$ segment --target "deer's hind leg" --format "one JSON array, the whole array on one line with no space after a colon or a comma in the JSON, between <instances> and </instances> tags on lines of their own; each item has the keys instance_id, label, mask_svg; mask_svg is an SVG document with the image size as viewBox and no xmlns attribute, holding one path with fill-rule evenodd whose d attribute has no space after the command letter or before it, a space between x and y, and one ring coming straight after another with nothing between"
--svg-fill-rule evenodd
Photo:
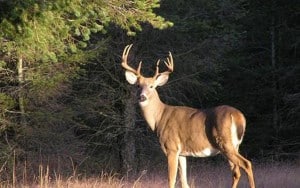
<instances>
[{"instance_id":1,"label":"deer's hind leg","mask_svg":"<svg viewBox=\"0 0 300 188\"><path fill-rule=\"evenodd\" d=\"M240 179L241 175L239 166L234 164L230 161L229 162L232 173L233 180L232 181L232 188L236 188Z\"/></svg>"},{"instance_id":2,"label":"deer's hind leg","mask_svg":"<svg viewBox=\"0 0 300 188\"><path fill-rule=\"evenodd\" d=\"M225 156L229 161L233 174L233 181L232 188L235 188L237 185L239 181L240 177L240 172L239 168L242 168L246 173L248 177L249 184L251 188L255 188L254 178L252 169L252 165L251 162L239 154L237 150L233 147L227 148L227 150L225 146L225 149L223 153Z\"/></svg>"}]
</instances>

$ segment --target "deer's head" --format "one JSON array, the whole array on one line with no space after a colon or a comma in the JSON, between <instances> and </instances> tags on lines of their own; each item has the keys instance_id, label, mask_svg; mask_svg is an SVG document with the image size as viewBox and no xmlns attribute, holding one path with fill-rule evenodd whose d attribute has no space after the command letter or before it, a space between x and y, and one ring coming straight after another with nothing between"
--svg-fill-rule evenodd
<instances>
[{"instance_id":1,"label":"deer's head","mask_svg":"<svg viewBox=\"0 0 300 188\"><path fill-rule=\"evenodd\" d=\"M129 83L133 85L137 85L140 88L139 93L139 102L140 106L147 106L155 94L156 96L157 94L156 87L164 85L168 80L169 74L173 72L173 60L171 52L169 52L169 56L165 62L164 60L164 62L168 69L169 70L161 73L159 71L159 66L160 60L157 61L156 65L156 69L155 73L153 77L145 77L141 74L141 70L142 62L140 62L138 67L139 68L135 69L128 65L127 60L128 55L130 50L132 46L132 44L126 46L123 52L122 59L122 66L126 71L125 73L126 79Z\"/></svg>"}]
</instances>

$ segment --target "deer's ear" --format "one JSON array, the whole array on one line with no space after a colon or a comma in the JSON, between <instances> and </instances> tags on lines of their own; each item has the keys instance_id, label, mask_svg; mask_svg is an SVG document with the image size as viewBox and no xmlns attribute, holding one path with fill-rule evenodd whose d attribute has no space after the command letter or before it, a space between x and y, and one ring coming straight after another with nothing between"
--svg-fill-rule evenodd
<instances>
[{"instance_id":1,"label":"deer's ear","mask_svg":"<svg viewBox=\"0 0 300 188\"><path fill-rule=\"evenodd\" d=\"M125 71L125 75L126 79L129 83L133 85L136 84L137 80L137 77L135 73L134 75L134 73L129 71Z\"/></svg>"},{"instance_id":2,"label":"deer's ear","mask_svg":"<svg viewBox=\"0 0 300 188\"><path fill-rule=\"evenodd\" d=\"M168 74L160 74L156 79L155 81L157 86L162 86L167 83L169 76Z\"/></svg>"}]
</instances>

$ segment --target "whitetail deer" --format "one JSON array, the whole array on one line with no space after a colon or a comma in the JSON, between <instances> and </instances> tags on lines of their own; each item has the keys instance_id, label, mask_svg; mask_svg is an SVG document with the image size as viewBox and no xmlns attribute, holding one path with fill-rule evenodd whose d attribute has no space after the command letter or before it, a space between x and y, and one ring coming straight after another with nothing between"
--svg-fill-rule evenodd
<instances>
[{"instance_id":1,"label":"whitetail deer","mask_svg":"<svg viewBox=\"0 0 300 188\"><path fill-rule=\"evenodd\" d=\"M127 64L127 58L132 44L125 47L122 57L122 67L126 70L125 75L127 80L130 84L134 84L140 86L139 102L144 118L152 130L157 132L162 149L167 157L168 165L168 178L169 188L174 188L176 181L177 170L179 165L179 169L182 187L188 188L186 173L186 156L203 157L213 156L221 152L228 160L233 174L232 188L236 188L241 175L240 171L240 167L247 173L250 187L254 188L255 186L251 162L240 155L238 150L243 138L245 130L246 122L244 115L238 110L232 107L224 105L209 109L201 110L183 106L172 106L165 104L160 100L156 87L164 85L168 80L169 74L172 73L174 68L172 55L169 51L169 56L164 63L169 70L161 73L159 71L159 59L157 62L156 71L154 76L149 78L142 76L141 71L141 62L136 70Z\"/></svg>"}]
</instances>

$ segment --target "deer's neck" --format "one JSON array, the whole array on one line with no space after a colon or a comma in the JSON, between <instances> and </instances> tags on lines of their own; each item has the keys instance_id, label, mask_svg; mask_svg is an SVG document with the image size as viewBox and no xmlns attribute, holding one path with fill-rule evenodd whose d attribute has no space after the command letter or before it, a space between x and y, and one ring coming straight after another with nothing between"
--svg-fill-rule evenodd
<instances>
[{"instance_id":1,"label":"deer's neck","mask_svg":"<svg viewBox=\"0 0 300 188\"><path fill-rule=\"evenodd\" d=\"M151 98L148 100L150 100L148 104L145 106L141 106L141 108L144 118L148 124L150 128L154 131L156 128L157 123L159 122L162 116L164 109L166 105L161 101L157 92L155 92Z\"/></svg>"}]
</instances>

